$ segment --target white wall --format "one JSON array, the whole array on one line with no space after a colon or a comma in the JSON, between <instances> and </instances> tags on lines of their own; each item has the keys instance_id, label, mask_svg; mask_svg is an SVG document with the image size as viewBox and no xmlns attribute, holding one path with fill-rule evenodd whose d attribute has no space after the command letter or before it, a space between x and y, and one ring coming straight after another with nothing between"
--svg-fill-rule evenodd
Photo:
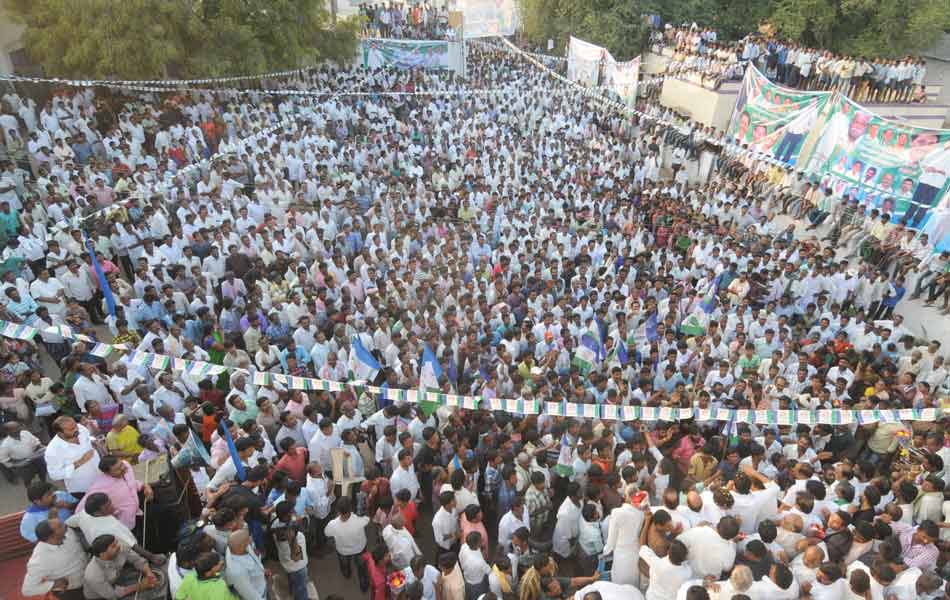
<instances>
[{"instance_id":1,"label":"white wall","mask_svg":"<svg viewBox=\"0 0 950 600\"><path fill-rule=\"evenodd\" d=\"M13 22L3 7L3 2L0 0L0 74L9 74L13 72L13 67L10 57L10 52L21 49L23 45L21 39L25 28L21 25Z\"/></svg>"},{"instance_id":2,"label":"white wall","mask_svg":"<svg viewBox=\"0 0 950 600\"><path fill-rule=\"evenodd\" d=\"M738 92L734 89L727 92L709 90L697 84L674 78L667 78L663 83L660 99L660 104L680 112L705 125L710 125L718 129L723 129L727 127L737 100Z\"/></svg>"}]
</instances>

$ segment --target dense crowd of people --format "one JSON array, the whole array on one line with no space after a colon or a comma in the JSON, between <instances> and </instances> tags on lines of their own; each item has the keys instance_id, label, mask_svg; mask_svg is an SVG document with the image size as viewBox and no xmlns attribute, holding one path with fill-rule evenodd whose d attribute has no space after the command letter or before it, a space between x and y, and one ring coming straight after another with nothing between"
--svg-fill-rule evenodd
<instances>
[{"instance_id":1,"label":"dense crowd of people","mask_svg":"<svg viewBox=\"0 0 950 600\"><path fill-rule=\"evenodd\" d=\"M682 79L692 80L711 89L716 89L724 81L740 80L745 72L745 65L739 61L735 53L725 46L721 47L706 46L704 53L686 48L679 48L675 50L665 68L665 74Z\"/></svg>"},{"instance_id":2,"label":"dense crowd of people","mask_svg":"<svg viewBox=\"0 0 950 600\"><path fill-rule=\"evenodd\" d=\"M35 544L22 587L23 594L85 599L262 600L281 588L296 600L316 598L327 575L311 565L330 550L350 586L344 597L378 600L701 600L946 598L949 443L945 420L834 419L829 423L733 421L730 411L935 409L947 394L948 373L940 343L914 336L899 314L904 293L947 290L948 257L883 219L868 226L799 174L729 145L707 127L624 116L555 80L511 50L471 46L466 79L439 73L320 68L285 84L296 90L334 90L332 95L220 92L102 99L85 89L60 91L41 107L10 92L0 119L7 140L29 139L27 154L0 174L0 223L6 236L3 317L40 330L34 341L2 337L0 465L29 494L20 534ZM680 421L575 419L542 411L507 412L390 400L352 379L358 366L374 365L376 386L554 403L696 409L695 417ZM222 375L160 369L119 352L104 357L96 342L229 368ZM290 378L257 386L256 372L351 383L332 393ZM780 225L783 211L810 218L827 209L825 218L802 222L829 240ZM168 474L155 480L146 467L168 463ZM104 300L103 278L116 301L115 315Z\"/></svg>"},{"instance_id":3,"label":"dense crowd of people","mask_svg":"<svg viewBox=\"0 0 950 600\"><path fill-rule=\"evenodd\" d=\"M693 25L677 27L669 25L663 30L657 30L652 37L653 43L674 49L674 55L668 69L671 74L708 80L724 80L740 78L747 64L753 64L772 81L793 88L812 91L837 91L859 102L886 103L926 102L926 63L921 57L907 56L900 59L865 56L853 56L808 47L803 44L754 33L737 42L720 42L714 30Z\"/></svg>"},{"instance_id":4,"label":"dense crowd of people","mask_svg":"<svg viewBox=\"0 0 950 600\"><path fill-rule=\"evenodd\" d=\"M448 23L448 15L445 2L420 2L408 3L394 2L360 3L359 14L364 19L363 32L365 36L398 39L433 40L451 38L454 34Z\"/></svg>"}]
</instances>

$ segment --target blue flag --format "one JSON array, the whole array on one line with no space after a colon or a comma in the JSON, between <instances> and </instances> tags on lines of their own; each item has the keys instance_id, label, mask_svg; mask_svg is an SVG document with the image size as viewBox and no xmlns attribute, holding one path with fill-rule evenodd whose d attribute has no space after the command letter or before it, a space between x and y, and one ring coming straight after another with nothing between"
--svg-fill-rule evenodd
<instances>
[{"instance_id":1,"label":"blue flag","mask_svg":"<svg viewBox=\"0 0 950 600\"><path fill-rule=\"evenodd\" d=\"M426 343L423 350L420 373L420 387L438 389L439 387L438 380L442 377L443 371L434 353Z\"/></svg>"},{"instance_id":2,"label":"blue flag","mask_svg":"<svg viewBox=\"0 0 950 600\"><path fill-rule=\"evenodd\" d=\"M107 308L109 313L112 317L116 317L116 304L110 287L103 271L97 259L95 249L85 229L82 230L87 251L91 258L93 267L97 277L100 288L104 296Z\"/></svg>"},{"instance_id":3,"label":"blue flag","mask_svg":"<svg viewBox=\"0 0 950 600\"><path fill-rule=\"evenodd\" d=\"M720 272L714 279L700 304L701 309L708 314L714 310L719 286L722 275Z\"/></svg>"},{"instance_id":4,"label":"blue flag","mask_svg":"<svg viewBox=\"0 0 950 600\"><path fill-rule=\"evenodd\" d=\"M625 344L622 340L618 344L617 353L617 357L620 363L624 366L628 364L629 358L628 352Z\"/></svg>"},{"instance_id":5,"label":"blue flag","mask_svg":"<svg viewBox=\"0 0 950 600\"><path fill-rule=\"evenodd\" d=\"M588 332L583 334L572 359L572 365L577 367L583 376L591 371L595 365L601 361L602 357L602 349L596 338Z\"/></svg>"},{"instance_id":6,"label":"blue flag","mask_svg":"<svg viewBox=\"0 0 950 600\"><path fill-rule=\"evenodd\" d=\"M237 450L228 428L226 427L224 419L219 421L219 431L224 438L227 444L230 456L235 466L238 477L241 482L245 481L247 477L247 473L245 468L241 461ZM247 520L250 533L257 547L262 548L265 540L262 523L256 519L249 519Z\"/></svg>"},{"instance_id":7,"label":"blue flag","mask_svg":"<svg viewBox=\"0 0 950 600\"><path fill-rule=\"evenodd\" d=\"M658 325L658 316L657 312L653 312L647 320L645 326L645 331L648 341L652 342L657 339L658 335L657 333Z\"/></svg>"},{"instance_id":8,"label":"blue flag","mask_svg":"<svg viewBox=\"0 0 950 600\"><path fill-rule=\"evenodd\" d=\"M363 346L359 335L353 337L351 344L353 351L350 355L350 359L349 370L351 379L367 381L371 383L375 379L382 368L380 364L372 354Z\"/></svg>"},{"instance_id":9,"label":"blue flag","mask_svg":"<svg viewBox=\"0 0 950 600\"><path fill-rule=\"evenodd\" d=\"M225 440L231 457L236 469L238 477L243 482L246 478L246 474L244 466L242 463L234 442L226 425L224 419L219 420L219 431Z\"/></svg>"}]
</instances>

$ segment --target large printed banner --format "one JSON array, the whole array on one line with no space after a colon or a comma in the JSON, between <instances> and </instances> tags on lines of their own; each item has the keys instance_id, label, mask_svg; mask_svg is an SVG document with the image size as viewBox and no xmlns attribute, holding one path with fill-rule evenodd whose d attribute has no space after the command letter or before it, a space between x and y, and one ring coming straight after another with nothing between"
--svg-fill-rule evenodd
<instances>
[{"instance_id":1,"label":"large printed banner","mask_svg":"<svg viewBox=\"0 0 950 600\"><path fill-rule=\"evenodd\" d=\"M768 155L788 165L796 165L807 135L812 131L822 111L832 96L832 92L804 92L773 84L751 64L747 70L728 131L730 136L740 144L748 144L751 149Z\"/></svg>"},{"instance_id":2,"label":"large printed banner","mask_svg":"<svg viewBox=\"0 0 950 600\"><path fill-rule=\"evenodd\" d=\"M518 26L519 16L516 0L460 0L460 9L464 16L464 23L463 30L465 39L498 36L508 36L513 35Z\"/></svg>"},{"instance_id":3,"label":"large printed banner","mask_svg":"<svg viewBox=\"0 0 950 600\"><path fill-rule=\"evenodd\" d=\"M628 107L634 107L637 94L641 58L637 57L627 62L619 63L613 60L609 53L607 53L608 59L604 68L605 86L616 93Z\"/></svg>"},{"instance_id":4,"label":"large printed banner","mask_svg":"<svg viewBox=\"0 0 950 600\"><path fill-rule=\"evenodd\" d=\"M423 68L428 69L449 69L449 62L448 41L442 41L394 40L371 39L363 41L363 67L376 68L385 66L403 69Z\"/></svg>"},{"instance_id":5,"label":"large printed banner","mask_svg":"<svg viewBox=\"0 0 950 600\"><path fill-rule=\"evenodd\" d=\"M599 82L601 65L607 62L614 62L608 51L604 48L571 36L568 51L567 78L571 81L587 86L596 86Z\"/></svg>"},{"instance_id":6,"label":"large printed banner","mask_svg":"<svg viewBox=\"0 0 950 600\"><path fill-rule=\"evenodd\" d=\"M901 122L885 119L839 94L829 107L824 122L815 133L816 140L807 164L807 171L816 175L840 197L858 198L867 211L874 207L891 214L893 222L904 222L909 227L926 232L938 250L950 249L950 135L950 131L920 128Z\"/></svg>"}]
</instances>

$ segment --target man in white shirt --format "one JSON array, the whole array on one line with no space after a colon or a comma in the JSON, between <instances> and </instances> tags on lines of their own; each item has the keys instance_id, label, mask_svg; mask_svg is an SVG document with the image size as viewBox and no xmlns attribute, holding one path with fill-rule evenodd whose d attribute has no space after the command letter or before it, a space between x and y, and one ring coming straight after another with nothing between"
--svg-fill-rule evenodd
<instances>
[{"instance_id":1,"label":"man in white shirt","mask_svg":"<svg viewBox=\"0 0 950 600\"><path fill-rule=\"evenodd\" d=\"M159 385L152 395L153 407L156 412L163 406L167 405L171 407L176 413L182 411L185 407L185 399L190 395L182 388L181 384L177 384L170 373L164 373L159 376L158 381Z\"/></svg>"},{"instance_id":2,"label":"man in white shirt","mask_svg":"<svg viewBox=\"0 0 950 600\"><path fill-rule=\"evenodd\" d=\"M516 496L512 503L511 509L499 520L498 529L498 545L507 551L511 549L511 540L514 532L523 527L530 531L530 518L527 509L521 496Z\"/></svg>"},{"instance_id":3,"label":"man in white shirt","mask_svg":"<svg viewBox=\"0 0 950 600\"><path fill-rule=\"evenodd\" d=\"M309 354L316 342L317 327L311 323L309 316L301 316L299 325L293 334L293 338L298 347L303 348Z\"/></svg>"},{"instance_id":4,"label":"man in white shirt","mask_svg":"<svg viewBox=\"0 0 950 600\"><path fill-rule=\"evenodd\" d=\"M43 596L51 592L60 597L82 597L81 593L85 568L89 559L76 533L68 528L59 519L51 519L37 524L36 533L38 541L27 564L20 592L25 596Z\"/></svg>"},{"instance_id":5,"label":"man in white shirt","mask_svg":"<svg viewBox=\"0 0 950 600\"><path fill-rule=\"evenodd\" d=\"M693 574L692 570L686 562L688 552L686 546L678 540L673 540L670 545L667 556L660 558L655 553L647 544L640 547L639 555L649 566L649 583L646 593L646 600L675 600L677 592L684 582L692 578Z\"/></svg>"},{"instance_id":6,"label":"man in white shirt","mask_svg":"<svg viewBox=\"0 0 950 600\"><path fill-rule=\"evenodd\" d=\"M44 456L50 479L63 480L67 491L72 494L83 494L100 472L98 468L100 457L93 445L89 431L70 417L62 416L53 421L53 430L56 434L48 444Z\"/></svg>"},{"instance_id":7,"label":"man in white shirt","mask_svg":"<svg viewBox=\"0 0 950 600\"><path fill-rule=\"evenodd\" d=\"M233 457L229 455L222 465L216 470L208 485L209 488L216 489L224 483L233 481L237 475L237 467L234 462ZM245 469L250 468L249 462L256 449L254 441L249 437L243 437L236 440L234 443L236 451L241 462Z\"/></svg>"},{"instance_id":8,"label":"man in white shirt","mask_svg":"<svg viewBox=\"0 0 950 600\"><path fill-rule=\"evenodd\" d=\"M491 573L491 568L486 561L482 552L482 546L483 542L481 533L477 531L470 531L467 536L459 552L459 562L466 585L467 597L477 598L488 590L487 576Z\"/></svg>"},{"instance_id":9,"label":"man in white shirt","mask_svg":"<svg viewBox=\"0 0 950 600\"><path fill-rule=\"evenodd\" d=\"M849 586L847 580L844 579L841 567L837 564L831 563L823 563L815 572L816 576L809 589L808 592L813 600L834 600L846 597ZM801 581L795 580L799 588L803 587Z\"/></svg>"},{"instance_id":10,"label":"man in white shirt","mask_svg":"<svg viewBox=\"0 0 950 600\"><path fill-rule=\"evenodd\" d=\"M800 588L791 571L786 565L779 563L773 563L768 576L752 584L748 591L750 598L774 600L798 600Z\"/></svg>"},{"instance_id":11,"label":"man in white shirt","mask_svg":"<svg viewBox=\"0 0 950 600\"><path fill-rule=\"evenodd\" d=\"M28 487L35 474L45 478L45 467L42 460L44 448L38 439L31 433L22 429L21 424L13 420L4 425L3 429L6 436L0 443L0 463L18 477Z\"/></svg>"},{"instance_id":12,"label":"man in white shirt","mask_svg":"<svg viewBox=\"0 0 950 600\"><path fill-rule=\"evenodd\" d=\"M324 472L332 472L332 464L331 449L342 447L342 441L332 421L325 419L320 422L319 429L310 441L308 447L310 459L319 462Z\"/></svg>"},{"instance_id":13,"label":"man in white shirt","mask_svg":"<svg viewBox=\"0 0 950 600\"><path fill-rule=\"evenodd\" d=\"M381 535L390 552L393 568L401 570L409 566L411 561L414 557L423 555L421 551L410 533L405 527L405 521L401 513L397 513L383 530Z\"/></svg>"},{"instance_id":14,"label":"man in white shirt","mask_svg":"<svg viewBox=\"0 0 950 600\"><path fill-rule=\"evenodd\" d=\"M420 556L413 559L409 567L402 571L407 576L407 585L419 580L422 584L422 600L436 600L436 585L441 576L441 572L434 566L428 563L424 557Z\"/></svg>"},{"instance_id":15,"label":"man in white shirt","mask_svg":"<svg viewBox=\"0 0 950 600\"><path fill-rule=\"evenodd\" d=\"M64 301L65 293L64 287L57 279L50 276L50 271L44 268L39 271L37 278L30 285L30 294L39 305L47 308L51 316L58 320L64 318L66 314L66 306Z\"/></svg>"},{"instance_id":16,"label":"man in white shirt","mask_svg":"<svg viewBox=\"0 0 950 600\"><path fill-rule=\"evenodd\" d=\"M419 482L414 470L412 462L412 452L404 448L398 452L399 466L394 470L390 480L390 487L392 495L395 496L401 489L409 489L413 499L418 496L420 488Z\"/></svg>"},{"instance_id":17,"label":"man in white shirt","mask_svg":"<svg viewBox=\"0 0 950 600\"><path fill-rule=\"evenodd\" d=\"M225 577L229 585L234 588L241 600L267 600L267 591L268 577L260 558L254 550L250 549L251 539L248 530L242 528L231 533L228 539L228 547L225 558L226 565L225 572Z\"/></svg>"},{"instance_id":18,"label":"man in white shirt","mask_svg":"<svg viewBox=\"0 0 950 600\"><path fill-rule=\"evenodd\" d=\"M337 427L340 433L350 429L356 429L360 427L362 420L362 415L354 409L355 408L351 402L344 402L341 407L341 412L344 413L340 415L337 421Z\"/></svg>"},{"instance_id":19,"label":"man in white shirt","mask_svg":"<svg viewBox=\"0 0 950 600\"><path fill-rule=\"evenodd\" d=\"M558 510L554 532L552 549L559 557L566 559L573 555L575 541L579 534L579 530L581 515L582 492L580 486L577 482L571 482L567 487L568 494Z\"/></svg>"},{"instance_id":20,"label":"man in white shirt","mask_svg":"<svg viewBox=\"0 0 950 600\"><path fill-rule=\"evenodd\" d=\"M95 303L96 285L93 281L88 269L80 267L79 263L71 259L67 264L67 271L61 275L57 274L68 298L77 302L84 307L95 324L102 324L102 314L97 302Z\"/></svg>"},{"instance_id":21,"label":"man in white shirt","mask_svg":"<svg viewBox=\"0 0 950 600\"><path fill-rule=\"evenodd\" d=\"M105 378L99 374L95 366L89 363L84 363L81 368L81 373L73 387L76 403L81 412L86 412L86 405L89 401L93 400L104 406L114 403Z\"/></svg>"},{"instance_id":22,"label":"man in white shirt","mask_svg":"<svg viewBox=\"0 0 950 600\"><path fill-rule=\"evenodd\" d=\"M432 522L433 534L436 544L436 555L452 551L459 538L459 521L455 513L456 503L454 492L446 491L440 494L439 499L440 507L434 516Z\"/></svg>"},{"instance_id":23,"label":"man in white shirt","mask_svg":"<svg viewBox=\"0 0 950 600\"><path fill-rule=\"evenodd\" d=\"M341 498L338 502L337 508L340 514L328 523L325 529L326 538L333 538L341 570L344 576L349 579L352 573L352 564L355 560L360 587L364 592L370 586L366 564L359 555L365 551L367 541L365 529L370 521L369 517L353 515L352 510L352 505L349 498Z\"/></svg>"},{"instance_id":24,"label":"man in white shirt","mask_svg":"<svg viewBox=\"0 0 950 600\"><path fill-rule=\"evenodd\" d=\"M715 528L708 526L702 526L694 527L680 534L677 539L685 545L688 551L689 565L696 577L712 576L718 580L733 567L736 555L736 545L734 540L739 534L739 525L736 519L730 516L724 516Z\"/></svg>"},{"instance_id":25,"label":"man in white shirt","mask_svg":"<svg viewBox=\"0 0 950 600\"><path fill-rule=\"evenodd\" d=\"M129 377L127 367L124 363L116 361L112 367L112 375L109 381L109 386L114 396L118 399L124 413L130 414L137 398L134 392L135 388L140 384L144 383L141 377L137 376Z\"/></svg>"}]
</instances>

